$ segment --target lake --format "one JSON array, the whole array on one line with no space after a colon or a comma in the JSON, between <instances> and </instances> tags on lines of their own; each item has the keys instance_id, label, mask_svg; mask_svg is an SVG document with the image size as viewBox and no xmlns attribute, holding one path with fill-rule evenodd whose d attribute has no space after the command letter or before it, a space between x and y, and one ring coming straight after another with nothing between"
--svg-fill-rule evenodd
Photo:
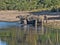
<instances>
[{"instance_id":1,"label":"lake","mask_svg":"<svg viewBox=\"0 0 60 45\"><path fill-rule=\"evenodd\" d=\"M27 41L25 41L25 38L28 33L31 31L32 31L33 33L35 33L35 29L37 29L35 26L30 24L30 25L19 24L18 22L0 22L0 38L2 39L0 40L0 45L18 45L21 44L22 45L22 44L24 42L25 45L27 45ZM40 30L40 27L38 27L38 30ZM23 39L24 39L24 41L22 42ZM25 37L24 36L25 36ZM25 42L24 41L25 41Z\"/></svg>"},{"instance_id":2,"label":"lake","mask_svg":"<svg viewBox=\"0 0 60 45\"><path fill-rule=\"evenodd\" d=\"M49 29L49 26L48 28L44 26L39 25L41 26L35 26L31 24L27 25L21 24L18 22L0 22L0 45L59 45L60 43L60 29L54 29L51 25ZM43 34L42 35L42 33L43 33Z\"/></svg>"}]
</instances>

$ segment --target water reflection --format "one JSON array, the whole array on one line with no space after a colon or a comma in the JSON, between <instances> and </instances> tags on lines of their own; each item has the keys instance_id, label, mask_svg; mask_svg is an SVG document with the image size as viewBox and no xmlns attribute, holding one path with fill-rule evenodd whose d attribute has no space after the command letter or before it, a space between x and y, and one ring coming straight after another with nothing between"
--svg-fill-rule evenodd
<instances>
[{"instance_id":1,"label":"water reflection","mask_svg":"<svg viewBox=\"0 0 60 45\"><path fill-rule=\"evenodd\" d=\"M37 27L37 26L34 26L34 25L23 25L23 24L20 24L16 22L0 22L0 38L5 41L0 41L0 43L1 45L4 45L4 44L7 45L6 42L8 43L8 45L33 45L31 43L36 43L32 41L36 39L34 39L35 36L34 36L37 33L41 30L41 27L40 26ZM31 40L31 39L33 39ZM32 36L33 36L33 37ZM3 44L2 44L3 43ZM34 45L35 45L35 44Z\"/></svg>"},{"instance_id":2,"label":"water reflection","mask_svg":"<svg viewBox=\"0 0 60 45\"><path fill-rule=\"evenodd\" d=\"M0 22L0 37L1 41L0 39L0 45L5 45L3 44L8 45L60 45L60 29L54 29L53 27L49 27L47 28L43 26L38 26L30 25L26 25L20 24L16 22L11 22L13 23L9 22ZM42 27L44 27L43 33L44 32L42 35ZM48 26L48 25L47 24L47 26ZM6 26L6 27L5 28L5 26Z\"/></svg>"},{"instance_id":3,"label":"water reflection","mask_svg":"<svg viewBox=\"0 0 60 45\"><path fill-rule=\"evenodd\" d=\"M0 38L0 45L7 45L7 42L6 41L2 41Z\"/></svg>"}]
</instances>

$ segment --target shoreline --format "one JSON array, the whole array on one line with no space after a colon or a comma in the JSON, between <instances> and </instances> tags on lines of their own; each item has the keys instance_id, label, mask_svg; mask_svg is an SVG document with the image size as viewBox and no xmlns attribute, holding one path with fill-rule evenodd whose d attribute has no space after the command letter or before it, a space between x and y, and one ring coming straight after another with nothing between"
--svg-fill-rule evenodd
<instances>
[{"instance_id":1,"label":"shoreline","mask_svg":"<svg viewBox=\"0 0 60 45\"><path fill-rule=\"evenodd\" d=\"M16 18L18 16L22 15L22 16L31 15L31 13L26 11L17 11L17 10L2 10L0 11L0 22L16 22L20 20L19 18ZM50 15L53 15L54 16L54 15L57 15L60 14L60 12L57 13L57 12L51 13L51 12L47 13L47 12L44 13L43 11L42 13L40 12L41 13L40 15L43 15L43 14L48 15L50 14ZM39 14L39 12L36 12L34 14L32 13L33 15L35 14L35 15L38 15ZM43 13L43 14L42 14ZM49 20L48 20L49 21Z\"/></svg>"},{"instance_id":2,"label":"shoreline","mask_svg":"<svg viewBox=\"0 0 60 45\"><path fill-rule=\"evenodd\" d=\"M13 10L7 10L5 11L0 11L0 23L1 21L6 22L15 22L21 20L18 18L16 18L17 16L22 15L28 15L30 13L21 11Z\"/></svg>"},{"instance_id":3,"label":"shoreline","mask_svg":"<svg viewBox=\"0 0 60 45\"><path fill-rule=\"evenodd\" d=\"M0 19L0 22L19 22L17 21L1 21Z\"/></svg>"}]
</instances>

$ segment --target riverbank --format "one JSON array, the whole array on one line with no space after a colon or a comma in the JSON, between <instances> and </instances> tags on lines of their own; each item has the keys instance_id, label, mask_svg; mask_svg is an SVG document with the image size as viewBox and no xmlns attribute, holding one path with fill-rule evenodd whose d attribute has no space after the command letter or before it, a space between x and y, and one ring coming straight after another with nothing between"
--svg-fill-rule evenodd
<instances>
[{"instance_id":1,"label":"riverbank","mask_svg":"<svg viewBox=\"0 0 60 45\"><path fill-rule=\"evenodd\" d=\"M19 18L16 18L17 16L22 15L24 16L33 14L32 15L48 15L50 18L53 15L53 18L54 16L60 15L60 12L48 12L49 11L33 12L34 11L2 10L2 11L0 11L0 23L1 21L5 21L6 22L7 21L7 22L16 22L16 21L19 21ZM49 19L48 22L49 22ZM53 21L53 20L50 20ZM50 16L49 15L50 15ZM60 20L59 20L60 21Z\"/></svg>"},{"instance_id":2,"label":"riverbank","mask_svg":"<svg viewBox=\"0 0 60 45\"><path fill-rule=\"evenodd\" d=\"M0 21L4 21L13 22L20 20L17 18L16 17L20 15L24 15L29 14L24 11L20 11L14 10L16 11L10 10L9 11L7 10L5 11L0 11Z\"/></svg>"},{"instance_id":3,"label":"riverbank","mask_svg":"<svg viewBox=\"0 0 60 45\"><path fill-rule=\"evenodd\" d=\"M44 26L49 28L60 29L60 20L48 20L48 22L43 24L45 25Z\"/></svg>"}]
</instances>

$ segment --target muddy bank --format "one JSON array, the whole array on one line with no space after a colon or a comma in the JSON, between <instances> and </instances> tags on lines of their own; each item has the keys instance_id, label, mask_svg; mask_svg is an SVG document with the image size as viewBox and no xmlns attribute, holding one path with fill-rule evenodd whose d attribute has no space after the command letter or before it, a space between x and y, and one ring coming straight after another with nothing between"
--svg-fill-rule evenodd
<instances>
[{"instance_id":1,"label":"muddy bank","mask_svg":"<svg viewBox=\"0 0 60 45\"><path fill-rule=\"evenodd\" d=\"M22 11L23 12L19 11L0 11L0 21L10 21L10 22L14 21L18 21L20 19L16 18L16 17L20 15L27 15L29 13L25 12Z\"/></svg>"}]
</instances>

